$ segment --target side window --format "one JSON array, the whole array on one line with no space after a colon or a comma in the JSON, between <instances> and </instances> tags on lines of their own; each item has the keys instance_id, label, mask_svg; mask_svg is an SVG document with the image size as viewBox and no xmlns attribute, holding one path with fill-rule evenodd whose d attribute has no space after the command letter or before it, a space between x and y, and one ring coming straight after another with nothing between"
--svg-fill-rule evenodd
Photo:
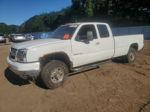
<instances>
[{"instance_id":1,"label":"side window","mask_svg":"<svg viewBox=\"0 0 150 112\"><path fill-rule=\"evenodd\" d=\"M87 32L90 31L93 33L93 36L95 40L97 37L96 30L94 25L85 25L81 27L77 35L76 39L79 40L87 40Z\"/></svg>"},{"instance_id":2,"label":"side window","mask_svg":"<svg viewBox=\"0 0 150 112\"><path fill-rule=\"evenodd\" d=\"M107 28L106 25L97 25L99 32L101 38L108 38L109 37L109 33Z\"/></svg>"}]
</instances>

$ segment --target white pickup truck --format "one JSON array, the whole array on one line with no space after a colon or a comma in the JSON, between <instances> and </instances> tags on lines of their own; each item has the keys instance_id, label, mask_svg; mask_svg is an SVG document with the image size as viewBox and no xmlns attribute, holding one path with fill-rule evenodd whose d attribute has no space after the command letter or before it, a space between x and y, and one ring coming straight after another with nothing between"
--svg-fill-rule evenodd
<instances>
[{"instance_id":1,"label":"white pickup truck","mask_svg":"<svg viewBox=\"0 0 150 112\"><path fill-rule=\"evenodd\" d=\"M104 62L118 57L122 58L125 62L134 62L135 58L135 52L140 50L144 47L143 34L136 35L114 36L113 35L110 28L108 24L104 23L88 22L90 23L71 23L63 25L57 28L49 39L42 39L16 44L11 47L10 54L7 58L8 64L10 69L21 77L26 78L31 77L35 78L40 76L42 80L47 88L56 88L63 84L64 80L69 73L75 72L98 65Z\"/></svg>"}]
</instances>

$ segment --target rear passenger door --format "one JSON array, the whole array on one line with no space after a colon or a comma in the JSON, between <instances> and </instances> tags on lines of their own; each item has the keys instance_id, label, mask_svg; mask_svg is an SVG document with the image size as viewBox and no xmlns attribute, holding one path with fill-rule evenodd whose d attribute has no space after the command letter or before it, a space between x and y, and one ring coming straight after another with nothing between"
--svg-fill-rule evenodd
<instances>
[{"instance_id":1,"label":"rear passenger door","mask_svg":"<svg viewBox=\"0 0 150 112\"><path fill-rule=\"evenodd\" d=\"M99 49L100 55L99 53L100 60L103 60L112 58L114 54L114 40L110 29L108 25L104 24L97 24L97 28L99 39L100 47L99 45Z\"/></svg>"}]
</instances>

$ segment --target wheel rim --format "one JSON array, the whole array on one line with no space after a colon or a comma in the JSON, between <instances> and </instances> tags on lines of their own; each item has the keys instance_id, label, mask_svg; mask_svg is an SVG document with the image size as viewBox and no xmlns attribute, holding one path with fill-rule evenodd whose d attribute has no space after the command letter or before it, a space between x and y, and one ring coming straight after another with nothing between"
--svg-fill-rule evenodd
<instances>
[{"instance_id":1,"label":"wheel rim","mask_svg":"<svg viewBox=\"0 0 150 112\"><path fill-rule=\"evenodd\" d=\"M129 55L130 60L133 61L135 60L134 52L133 54L132 51Z\"/></svg>"},{"instance_id":2,"label":"wheel rim","mask_svg":"<svg viewBox=\"0 0 150 112\"><path fill-rule=\"evenodd\" d=\"M51 73L50 77L52 82L55 83L55 84L60 82L63 81L64 75L65 74L63 68L59 67L57 68L55 68Z\"/></svg>"}]
</instances>

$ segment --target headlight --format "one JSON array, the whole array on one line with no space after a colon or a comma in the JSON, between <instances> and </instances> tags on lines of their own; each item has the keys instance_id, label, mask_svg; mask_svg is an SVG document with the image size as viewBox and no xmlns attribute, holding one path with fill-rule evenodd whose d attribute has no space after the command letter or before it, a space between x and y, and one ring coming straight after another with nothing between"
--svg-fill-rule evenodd
<instances>
[{"instance_id":1,"label":"headlight","mask_svg":"<svg viewBox=\"0 0 150 112\"><path fill-rule=\"evenodd\" d=\"M19 49L17 53L17 61L20 62L26 62L27 61L26 57L27 51L27 49Z\"/></svg>"}]
</instances>

